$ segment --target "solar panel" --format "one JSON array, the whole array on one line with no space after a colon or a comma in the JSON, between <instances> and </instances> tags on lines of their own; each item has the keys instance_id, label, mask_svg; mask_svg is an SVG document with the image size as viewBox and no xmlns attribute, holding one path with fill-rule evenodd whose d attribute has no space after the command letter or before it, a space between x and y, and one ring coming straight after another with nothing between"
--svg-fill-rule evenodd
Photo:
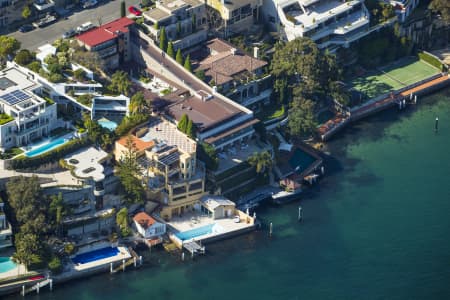
<instances>
[{"instance_id":1,"label":"solar panel","mask_svg":"<svg viewBox=\"0 0 450 300\"><path fill-rule=\"evenodd\" d=\"M13 91L0 97L10 105L14 105L21 102L31 98L29 95L20 90L16 90L14 91Z\"/></svg>"}]
</instances>

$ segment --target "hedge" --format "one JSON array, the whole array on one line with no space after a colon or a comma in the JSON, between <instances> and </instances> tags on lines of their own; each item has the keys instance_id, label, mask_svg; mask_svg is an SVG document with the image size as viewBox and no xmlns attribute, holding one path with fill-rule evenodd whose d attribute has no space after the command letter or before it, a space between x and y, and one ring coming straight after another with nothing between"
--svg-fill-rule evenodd
<instances>
[{"instance_id":1,"label":"hedge","mask_svg":"<svg viewBox=\"0 0 450 300\"><path fill-rule=\"evenodd\" d=\"M424 52L419 52L421 53L418 53L419 58L424 61L437 68L442 71L443 67L442 63L436 58L429 54Z\"/></svg>"},{"instance_id":2,"label":"hedge","mask_svg":"<svg viewBox=\"0 0 450 300\"><path fill-rule=\"evenodd\" d=\"M31 157L21 156L11 161L11 168L17 170L22 169L35 168L48 163L56 162L68 154L73 152L90 144L90 142L86 137L81 139L75 139L68 142L53 150L49 151L37 156Z\"/></svg>"}]
</instances>

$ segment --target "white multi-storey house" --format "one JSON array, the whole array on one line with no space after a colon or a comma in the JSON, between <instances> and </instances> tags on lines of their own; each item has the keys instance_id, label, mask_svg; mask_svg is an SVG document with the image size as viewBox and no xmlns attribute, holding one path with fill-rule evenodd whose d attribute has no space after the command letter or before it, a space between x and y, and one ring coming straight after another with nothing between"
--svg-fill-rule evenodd
<instances>
[{"instance_id":1,"label":"white multi-storey house","mask_svg":"<svg viewBox=\"0 0 450 300\"><path fill-rule=\"evenodd\" d=\"M289 41L299 37L309 37L317 43L319 48L327 48L331 50L335 49L340 46L348 47L351 42L359 39L369 33L369 13L364 4L364 0L265 0L263 7L264 18L271 26L273 30L277 30Z\"/></svg>"},{"instance_id":2,"label":"white multi-storey house","mask_svg":"<svg viewBox=\"0 0 450 300\"><path fill-rule=\"evenodd\" d=\"M41 97L42 93L42 86L34 80L32 72L29 74L18 68L16 68L14 64L8 63L8 67L0 71L0 111L1 115L0 124L0 150L3 151L10 148L20 146L25 146L32 141L48 135L56 127L57 121L57 108L53 101Z\"/></svg>"}]
</instances>

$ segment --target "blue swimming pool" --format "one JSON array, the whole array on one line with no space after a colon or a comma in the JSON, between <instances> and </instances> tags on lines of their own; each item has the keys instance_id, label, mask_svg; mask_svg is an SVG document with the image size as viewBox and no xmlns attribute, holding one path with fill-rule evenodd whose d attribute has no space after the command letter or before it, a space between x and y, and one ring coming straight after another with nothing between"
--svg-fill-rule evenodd
<instances>
[{"instance_id":1,"label":"blue swimming pool","mask_svg":"<svg viewBox=\"0 0 450 300\"><path fill-rule=\"evenodd\" d=\"M114 131L118 125L116 122L105 119L101 119L99 120L98 121L99 125L110 130L110 131Z\"/></svg>"},{"instance_id":2,"label":"blue swimming pool","mask_svg":"<svg viewBox=\"0 0 450 300\"><path fill-rule=\"evenodd\" d=\"M34 149L29 151L25 152L26 157L31 157L39 155L43 153L51 150L67 142L67 138L59 137L61 138L51 139Z\"/></svg>"},{"instance_id":3,"label":"blue swimming pool","mask_svg":"<svg viewBox=\"0 0 450 300\"><path fill-rule=\"evenodd\" d=\"M18 266L8 257L0 257L0 273L8 272L8 271L12 270Z\"/></svg>"},{"instance_id":4,"label":"blue swimming pool","mask_svg":"<svg viewBox=\"0 0 450 300\"><path fill-rule=\"evenodd\" d=\"M177 233L175 234L181 241L187 240L203 235L207 234L212 233L213 229L213 228L215 224L210 224L201 227L186 231Z\"/></svg>"},{"instance_id":5,"label":"blue swimming pool","mask_svg":"<svg viewBox=\"0 0 450 300\"><path fill-rule=\"evenodd\" d=\"M107 247L77 255L73 258L72 259L73 263L78 264L83 264L110 257L115 256L119 253L119 249L116 247Z\"/></svg>"},{"instance_id":6,"label":"blue swimming pool","mask_svg":"<svg viewBox=\"0 0 450 300\"><path fill-rule=\"evenodd\" d=\"M289 165L293 168L299 173L303 172L306 169L315 161L315 158L309 154L300 149L296 148L298 149L295 149L293 154L289 160Z\"/></svg>"}]
</instances>

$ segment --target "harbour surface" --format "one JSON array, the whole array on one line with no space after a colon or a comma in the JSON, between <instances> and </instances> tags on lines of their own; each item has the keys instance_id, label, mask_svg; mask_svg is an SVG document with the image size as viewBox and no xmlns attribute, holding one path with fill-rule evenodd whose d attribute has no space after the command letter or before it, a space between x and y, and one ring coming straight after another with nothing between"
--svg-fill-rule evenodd
<instances>
[{"instance_id":1,"label":"harbour surface","mask_svg":"<svg viewBox=\"0 0 450 300\"><path fill-rule=\"evenodd\" d=\"M42 292L39 296L27 294L26 299L52 300L131 299L365 299L450 299L450 182L450 89L421 99L417 107L411 107L400 113L395 109L370 118L348 128L329 143L330 159L327 164L327 176L316 187L301 195L301 200L282 206L260 206L256 215L266 226L260 231L207 246L207 255L181 262L179 255L153 250L145 255L143 268L111 275L106 274L55 286L53 292ZM303 222L297 222L298 205L303 209ZM273 222L273 236L269 239L267 226ZM439 116L439 131L434 133L435 119ZM5 299L23 299L18 294Z\"/></svg>"}]
</instances>

